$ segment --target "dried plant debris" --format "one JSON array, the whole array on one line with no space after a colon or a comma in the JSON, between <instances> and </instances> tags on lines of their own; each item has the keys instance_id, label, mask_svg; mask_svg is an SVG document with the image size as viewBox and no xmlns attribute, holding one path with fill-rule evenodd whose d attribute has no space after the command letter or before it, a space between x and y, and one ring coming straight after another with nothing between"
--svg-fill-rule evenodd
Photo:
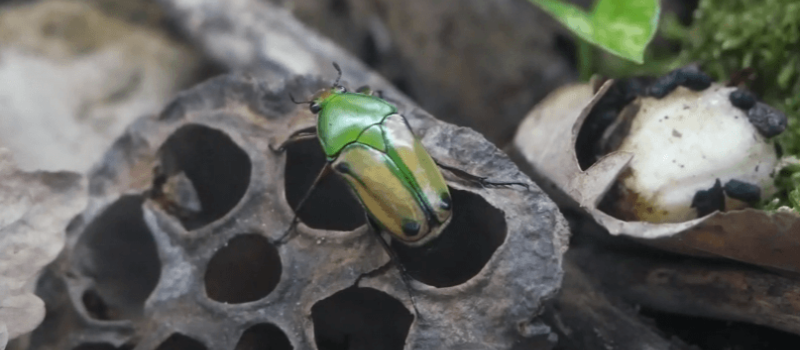
<instances>
[{"instance_id":1,"label":"dried plant debris","mask_svg":"<svg viewBox=\"0 0 800 350\"><path fill-rule=\"evenodd\" d=\"M5 6L0 13L0 98L0 146L11 149L20 168L28 170L66 170L85 173L128 124L142 115L154 113L183 87L191 83L201 72L203 62L194 50L152 26L137 25L100 11L98 1L79 1L57 0L28 2ZM118 14L122 6L105 3ZM139 20L143 17L145 7L140 4Z\"/></svg>"},{"instance_id":2,"label":"dried plant debris","mask_svg":"<svg viewBox=\"0 0 800 350\"><path fill-rule=\"evenodd\" d=\"M531 112L520 127L514 141L514 152L518 152L537 177L547 178L548 186L565 205L581 207L612 234L645 239L648 243L689 254L719 256L800 273L800 258L786 248L800 245L800 222L800 215L786 209L773 213L751 208L754 203L769 196L774 190L772 176L780 165L772 137L786 127L786 118L782 113L757 101L745 91L718 85L694 67L685 67L659 79L646 78L606 82L597 90L591 84L570 86L557 91Z\"/></svg>"},{"instance_id":3,"label":"dried plant debris","mask_svg":"<svg viewBox=\"0 0 800 350\"><path fill-rule=\"evenodd\" d=\"M553 297L561 281L561 260L569 231L555 204L510 162L505 155L474 131L446 124L407 104L397 104L431 155L443 163L475 174L527 184L531 187L484 187L443 170L452 195L453 218L440 237L419 249L391 244L411 278L407 285L366 223L364 211L339 177L324 177L298 214L301 222L284 242L279 240L289 228L296 207L326 160L318 140L300 141L279 154L272 149L294 133L315 123L307 107L292 103L288 95L308 97L331 82L308 78L268 81L230 75L213 79L182 94L159 115L138 120L115 144L91 176L91 204L71 230L66 250L39 283L38 291L53 308L33 338L31 349L70 349L87 344L105 344L110 347L145 349L251 349L268 345L283 349L507 349L517 345L535 349L551 349L555 336L539 319L544 301Z\"/></svg>"},{"instance_id":4,"label":"dried plant debris","mask_svg":"<svg viewBox=\"0 0 800 350\"><path fill-rule=\"evenodd\" d=\"M56 258L64 245L64 233L69 221L86 206L86 187L83 178L77 174L65 172L24 172L16 168L9 150L0 148L0 220L0 348L4 348L6 342L32 330L43 321L45 310L42 300L33 294L32 287L42 268Z\"/></svg>"},{"instance_id":5,"label":"dried plant debris","mask_svg":"<svg viewBox=\"0 0 800 350\"><path fill-rule=\"evenodd\" d=\"M564 262L565 276L561 291L553 303L549 304L545 315L559 334L559 348L566 350L646 349L661 350L697 350L675 339L666 339L654 327L643 320L637 314L637 310L618 299L615 295L607 295L596 278L585 273L571 260L572 248L566 254Z\"/></svg>"},{"instance_id":6,"label":"dried plant debris","mask_svg":"<svg viewBox=\"0 0 800 350\"><path fill-rule=\"evenodd\" d=\"M790 276L780 276L761 269L744 266L737 263L685 257L651 251L640 247L614 247L604 246L600 249L588 245L577 249L571 249L569 259L584 272L601 281L605 291L636 305L679 314L762 325L800 335L800 305L794 301L800 293L800 284Z\"/></svg>"}]
</instances>

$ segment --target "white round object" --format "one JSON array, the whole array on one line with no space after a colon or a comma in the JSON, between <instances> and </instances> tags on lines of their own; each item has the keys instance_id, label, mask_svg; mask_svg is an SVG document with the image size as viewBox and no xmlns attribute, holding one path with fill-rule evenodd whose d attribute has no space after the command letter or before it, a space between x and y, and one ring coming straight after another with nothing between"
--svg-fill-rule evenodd
<instances>
[{"instance_id":1,"label":"white round object","mask_svg":"<svg viewBox=\"0 0 800 350\"><path fill-rule=\"evenodd\" d=\"M746 112L731 105L728 95L737 88L713 84L709 88L697 92L681 87L663 98L644 97L638 100L639 111L631 123L629 133L618 150L634 153L629 174L621 179L625 188L636 195L628 197L639 220L655 222L679 222L697 218L699 213L690 206L697 191L712 189L718 179L723 186L733 179L760 186L762 199L775 191L771 174L778 160L774 144L763 137L748 120ZM726 208L742 207L743 203L726 197Z\"/></svg>"}]
</instances>

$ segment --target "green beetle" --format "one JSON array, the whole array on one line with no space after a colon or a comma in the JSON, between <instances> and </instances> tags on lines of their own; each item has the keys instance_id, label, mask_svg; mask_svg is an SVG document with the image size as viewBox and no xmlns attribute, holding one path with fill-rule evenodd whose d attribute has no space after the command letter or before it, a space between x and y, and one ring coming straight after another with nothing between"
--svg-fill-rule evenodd
<instances>
[{"instance_id":1,"label":"green beetle","mask_svg":"<svg viewBox=\"0 0 800 350\"><path fill-rule=\"evenodd\" d=\"M527 187L525 183L511 182L490 182L481 177L439 164L430 156L412 130L405 117L398 113L397 108L366 87L350 92L338 83L342 74L338 65L334 63L338 76L332 87L319 91L309 101L296 103L308 103L312 113L317 115L317 127L301 130L294 134L279 147L278 151L284 150L287 144L303 139L314 138L318 139L327 158L326 164L294 211L298 212L318 182L332 170L344 179L365 209L369 222L377 234L382 230L388 232L394 240L412 247L422 246L439 236L452 217L452 200L439 166L483 185L506 185L517 184ZM394 255L388 248L384 239L380 239L390 255ZM297 218L296 214L291 226L296 224Z\"/></svg>"},{"instance_id":2,"label":"green beetle","mask_svg":"<svg viewBox=\"0 0 800 350\"><path fill-rule=\"evenodd\" d=\"M308 103L311 112L317 115L317 125L294 133L274 151L282 152L288 144L300 140L314 138L318 139L327 158L327 162L295 209L295 214L288 230L278 240L279 245L291 233L298 221L298 213L320 180L333 171L345 180L366 211L367 220L381 245L391 258L389 263L375 270L359 276L354 285L362 278L382 271L393 263L399 268L415 310L408 274L395 253L380 235L384 231L389 233L393 239L408 246L415 247L426 245L440 235L452 218L453 203L446 183L439 168L445 169L458 176L483 185L520 185L527 188L527 184L519 182L492 182L459 169L446 166L435 161L425 149L405 118L398 112L397 108L366 87L350 93L339 83L342 73L340 67L334 63L338 76L331 88L324 89L315 94L310 101L298 102L290 95L292 101L298 104Z\"/></svg>"},{"instance_id":3,"label":"green beetle","mask_svg":"<svg viewBox=\"0 0 800 350\"><path fill-rule=\"evenodd\" d=\"M318 113L317 122L317 135L330 165L350 186L353 192L365 208L371 222L392 235L393 239L410 246L420 246L437 237L452 217L451 197L443 177L432 158L412 131L405 118L397 112L396 107L373 94L347 91L336 84L333 88L324 90L315 95L310 105L311 110Z\"/></svg>"}]
</instances>

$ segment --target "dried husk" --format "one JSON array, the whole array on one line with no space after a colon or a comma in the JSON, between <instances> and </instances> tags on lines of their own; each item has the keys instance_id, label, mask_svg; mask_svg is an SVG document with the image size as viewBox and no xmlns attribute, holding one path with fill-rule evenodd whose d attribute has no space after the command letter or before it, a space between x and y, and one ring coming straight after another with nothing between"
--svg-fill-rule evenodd
<instances>
[{"instance_id":1,"label":"dried husk","mask_svg":"<svg viewBox=\"0 0 800 350\"><path fill-rule=\"evenodd\" d=\"M793 254L800 246L800 215L789 210L779 210L773 213L751 208L712 213L703 217L679 223L654 223L638 221L623 221L598 209L599 203L617 179L627 168L634 154L618 151L607 154L583 172L577 161L575 145L580 129L595 105L608 90L613 82L608 80L594 94L592 84L581 84L568 86L555 91L532 110L520 126L514 139L511 152L526 162L533 178L543 180L543 189L550 191L552 197L569 207L579 207L613 235L627 236L663 249L696 256L717 256L791 272L800 272L800 255Z\"/></svg>"}]
</instances>

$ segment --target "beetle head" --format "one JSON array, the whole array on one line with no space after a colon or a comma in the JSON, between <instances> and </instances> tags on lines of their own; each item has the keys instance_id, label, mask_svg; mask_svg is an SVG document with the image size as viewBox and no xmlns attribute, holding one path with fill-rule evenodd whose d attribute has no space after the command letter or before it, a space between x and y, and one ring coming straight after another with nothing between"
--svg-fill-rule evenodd
<instances>
[{"instance_id":1,"label":"beetle head","mask_svg":"<svg viewBox=\"0 0 800 350\"><path fill-rule=\"evenodd\" d=\"M347 92L346 88L340 85L337 85L332 87L321 90L314 95L309 103L309 107L312 113L318 113L324 106L329 99L339 94L342 94Z\"/></svg>"},{"instance_id":2,"label":"beetle head","mask_svg":"<svg viewBox=\"0 0 800 350\"><path fill-rule=\"evenodd\" d=\"M337 77L332 86L332 87L323 89L314 94L310 100L311 101L296 101L293 96L289 95L294 103L299 104L308 103L310 111L315 114L320 112L327 101L332 97L336 95L346 93L347 89L342 85L339 84L342 74L341 69L337 63L333 62L334 67L338 73Z\"/></svg>"}]
</instances>

